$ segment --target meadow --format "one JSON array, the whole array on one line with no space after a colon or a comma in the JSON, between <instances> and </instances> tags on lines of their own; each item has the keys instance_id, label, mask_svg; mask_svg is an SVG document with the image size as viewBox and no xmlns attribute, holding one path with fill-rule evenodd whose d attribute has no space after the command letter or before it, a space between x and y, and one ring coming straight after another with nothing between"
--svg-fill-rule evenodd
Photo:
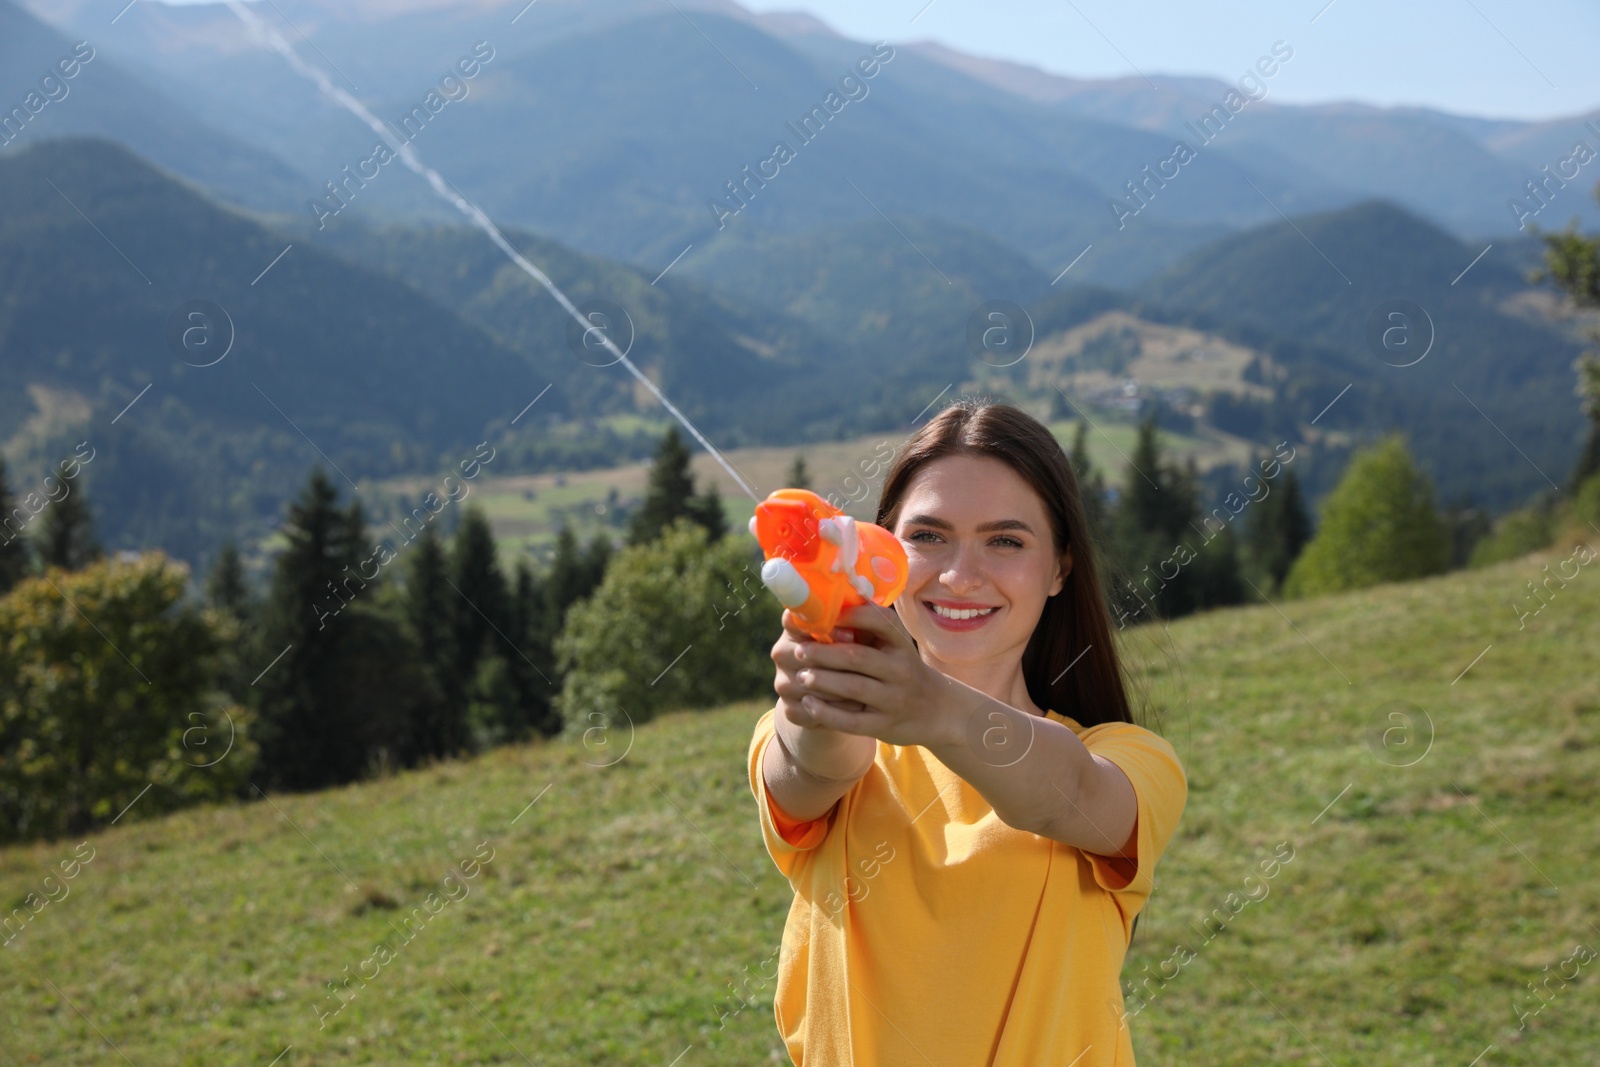
<instances>
[{"instance_id":1,"label":"meadow","mask_svg":"<svg viewBox=\"0 0 1600 1067\"><path fill-rule=\"evenodd\" d=\"M76 856L77 874L0 948L0 1064L480 1064L704 1065L785 1062L772 1015L770 981L790 891L763 851L744 765L751 729L764 700L488 753L312 795L273 795L144 821L137 796L112 829L0 852L0 900L9 915ZM1191 794L1123 971L1140 1067L1304 1063L1459 1067L1591 1062L1600 1004L1592 952L1600 943L1600 670L1600 570L1585 566L1520 623L1516 605L1570 553L1569 543L1489 568L1338 596L1225 610L1126 632L1140 687L1187 767ZM1294 855L1267 881L1251 877L1285 842Z\"/></svg>"}]
</instances>

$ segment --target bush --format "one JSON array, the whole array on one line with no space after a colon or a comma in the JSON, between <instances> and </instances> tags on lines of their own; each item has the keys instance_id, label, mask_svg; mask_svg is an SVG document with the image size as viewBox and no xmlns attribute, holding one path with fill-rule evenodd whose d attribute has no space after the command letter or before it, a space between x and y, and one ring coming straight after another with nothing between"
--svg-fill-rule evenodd
<instances>
[{"instance_id":1,"label":"bush","mask_svg":"<svg viewBox=\"0 0 1600 1067\"><path fill-rule=\"evenodd\" d=\"M50 568L44 576L25 580L0 601L0 842L79 834L111 820L153 783L130 819L237 794L247 780L256 752L248 736L249 714L217 691L220 653L237 637L233 623L223 616L182 603L188 569L152 552L130 563L101 560L76 573Z\"/></svg>"},{"instance_id":2,"label":"bush","mask_svg":"<svg viewBox=\"0 0 1600 1067\"><path fill-rule=\"evenodd\" d=\"M1443 572L1448 566L1451 546L1448 531L1434 508L1431 484L1415 466L1402 439L1392 436L1353 457L1345 473L1325 503L1319 530L1290 570L1284 585L1285 596L1306 596L1362 588L1385 582L1409 580Z\"/></svg>"},{"instance_id":3,"label":"bush","mask_svg":"<svg viewBox=\"0 0 1600 1067\"><path fill-rule=\"evenodd\" d=\"M612 559L601 585L590 598L570 608L556 650L565 679L558 702L568 730L580 730L622 712L635 725L667 710L685 708L706 709L771 690L770 648L780 632L781 607L759 582L759 553L748 537L728 537L712 545L703 526L681 518L657 541L624 549Z\"/></svg>"},{"instance_id":4,"label":"bush","mask_svg":"<svg viewBox=\"0 0 1600 1067\"><path fill-rule=\"evenodd\" d=\"M1474 548L1470 557L1470 566L1475 568L1521 557L1549 546L1555 537L1549 512L1538 508L1527 508L1506 514L1491 534L1481 540Z\"/></svg>"},{"instance_id":5,"label":"bush","mask_svg":"<svg viewBox=\"0 0 1600 1067\"><path fill-rule=\"evenodd\" d=\"M1576 520L1582 523L1600 527L1600 474L1594 474L1583 481L1574 497L1573 504L1573 513Z\"/></svg>"}]
</instances>

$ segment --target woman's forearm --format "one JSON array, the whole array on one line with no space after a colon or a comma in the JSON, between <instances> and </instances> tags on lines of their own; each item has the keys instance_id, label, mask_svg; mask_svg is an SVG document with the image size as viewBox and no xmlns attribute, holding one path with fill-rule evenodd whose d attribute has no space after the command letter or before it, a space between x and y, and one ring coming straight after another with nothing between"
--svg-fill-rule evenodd
<instances>
[{"instance_id":1,"label":"woman's forearm","mask_svg":"<svg viewBox=\"0 0 1600 1067\"><path fill-rule=\"evenodd\" d=\"M1068 725L1027 713L959 684L950 705L949 732L943 740L927 747L937 758L979 792L1005 824L1103 855L1119 855L1135 825L1136 799L1124 775L1091 754Z\"/></svg>"},{"instance_id":2,"label":"woman's forearm","mask_svg":"<svg viewBox=\"0 0 1600 1067\"><path fill-rule=\"evenodd\" d=\"M805 728L789 722L780 703L773 715L777 737L766 747L762 768L768 793L784 813L795 819L807 820L825 815L871 766L876 753L877 739L824 728Z\"/></svg>"}]
</instances>

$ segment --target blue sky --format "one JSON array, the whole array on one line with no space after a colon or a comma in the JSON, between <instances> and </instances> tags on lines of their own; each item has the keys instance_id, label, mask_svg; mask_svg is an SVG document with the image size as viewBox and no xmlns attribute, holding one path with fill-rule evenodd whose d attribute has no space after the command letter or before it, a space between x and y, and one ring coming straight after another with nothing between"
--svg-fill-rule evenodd
<instances>
[{"instance_id":1,"label":"blue sky","mask_svg":"<svg viewBox=\"0 0 1600 1067\"><path fill-rule=\"evenodd\" d=\"M805 10L847 36L896 42L930 38L966 52L1025 63L1056 73L1090 78L1148 73L1207 74L1233 81L1279 38L1295 48L1295 59L1272 84L1277 100L1302 103L1352 99L1381 105L1416 104L1487 117L1548 118L1600 109L1600 3L1595 0L1332 0L1203 0L1134 0L850 0L740 0L754 10Z\"/></svg>"}]
</instances>

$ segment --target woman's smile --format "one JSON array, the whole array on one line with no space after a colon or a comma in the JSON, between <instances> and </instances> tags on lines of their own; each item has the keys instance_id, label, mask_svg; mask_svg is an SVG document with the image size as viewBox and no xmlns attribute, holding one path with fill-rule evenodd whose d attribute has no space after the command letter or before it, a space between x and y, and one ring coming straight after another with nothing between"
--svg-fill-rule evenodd
<instances>
[{"instance_id":1,"label":"woman's smile","mask_svg":"<svg viewBox=\"0 0 1600 1067\"><path fill-rule=\"evenodd\" d=\"M935 624L944 630L961 632L979 629L991 620L1001 609L997 606L977 604L964 601L940 600L925 600L921 602L931 615Z\"/></svg>"}]
</instances>

